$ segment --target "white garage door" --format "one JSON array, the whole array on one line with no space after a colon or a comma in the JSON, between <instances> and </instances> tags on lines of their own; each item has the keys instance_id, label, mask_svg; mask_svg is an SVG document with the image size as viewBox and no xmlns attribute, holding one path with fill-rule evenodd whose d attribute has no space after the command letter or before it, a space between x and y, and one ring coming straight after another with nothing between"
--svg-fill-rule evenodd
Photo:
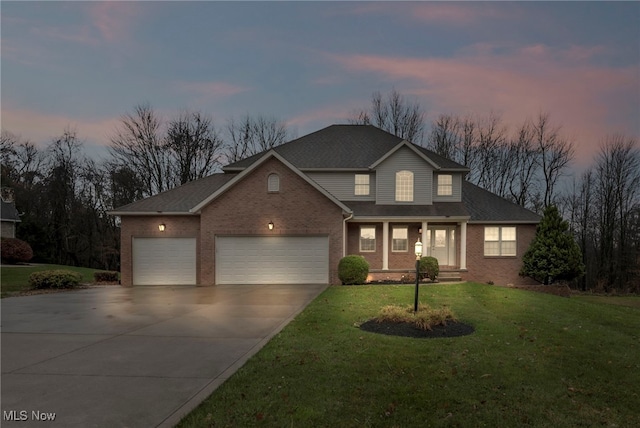
<instances>
[{"instance_id":1,"label":"white garage door","mask_svg":"<svg viewBox=\"0 0 640 428\"><path fill-rule=\"evenodd\" d=\"M133 285L196 285L196 238L133 238L132 246L133 262Z\"/></svg>"},{"instance_id":2,"label":"white garage door","mask_svg":"<svg viewBox=\"0 0 640 428\"><path fill-rule=\"evenodd\" d=\"M329 240L327 236L321 237L300 237L272 236L268 237L216 237L216 284L323 284L328 283L329 267Z\"/></svg>"}]
</instances>

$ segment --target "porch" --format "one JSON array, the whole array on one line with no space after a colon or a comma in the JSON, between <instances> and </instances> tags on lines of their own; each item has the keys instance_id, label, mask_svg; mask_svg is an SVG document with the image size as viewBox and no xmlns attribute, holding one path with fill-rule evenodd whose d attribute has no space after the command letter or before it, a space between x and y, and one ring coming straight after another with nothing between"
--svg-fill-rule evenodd
<instances>
[{"instance_id":1,"label":"porch","mask_svg":"<svg viewBox=\"0 0 640 428\"><path fill-rule=\"evenodd\" d=\"M347 236L345 254L355 254L363 256L370 265L370 282L402 281L403 276L412 275L415 281L415 264L414 243L418 240L423 243L423 256L430 256L437 259L440 267L439 281L460 281L466 269L467 241L467 218L461 219L442 218L432 219L364 219L360 218L347 223Z\"/></svg>"}]
</instances>

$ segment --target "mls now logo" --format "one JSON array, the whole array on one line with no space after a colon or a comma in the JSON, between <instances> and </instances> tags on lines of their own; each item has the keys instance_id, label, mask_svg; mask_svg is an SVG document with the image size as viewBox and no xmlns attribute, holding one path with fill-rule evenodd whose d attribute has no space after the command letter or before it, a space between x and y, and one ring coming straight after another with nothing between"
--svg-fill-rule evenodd
<instances>
[{"instance_id":1,"label":"mls now logo","mask_svg":"<svg viewBox=\"0 0 640 428\"><path fill-rule=\"evenodd\" d=\"M3 411L3 420L10 421L24 421L28 420L43 421L54 421L56 417L55 413L44 412L38 411L33 411L29 412L25 410L11 410L9 411Z\"/></svg>"}]
</instances>

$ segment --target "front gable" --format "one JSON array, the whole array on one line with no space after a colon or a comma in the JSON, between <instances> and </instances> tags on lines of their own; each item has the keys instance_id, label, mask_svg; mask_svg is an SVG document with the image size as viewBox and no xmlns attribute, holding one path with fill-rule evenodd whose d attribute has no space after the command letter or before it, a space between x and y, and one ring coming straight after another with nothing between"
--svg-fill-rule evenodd
<instances>
[{"instance_id":1,"label":"front gable","mask_svg":"<svg viewBox=\"0 0 640 428\"><path fill-rule=\"evenodd\" d=\"M224 185L219 188L208 197L195 206L189 211L192 213L199 213L209 204L250 176L254 175L256 170L263 169L263 164L273 164L274 161L281 166L277 169L286 174L292 174L298 177L298 180L302 180L309 186L343 210L345 213L349 213L350 209L331 194L304 174L275 151L271 150L256 161L249 167L245 169ZM264 181L262 184L265 189L269 190L270 177L263 177ZM272 178L279 177L278 173L274 172ZM278 192L268 192L271 193L280 193ZM288 170L285 173L284 169Z\"/></svg>"},{"instance_id":2,"label":"front gable","mask_svg":"<svg viewBox=\"0 0 640 428\"><path fill-rule=\"evenodd\" d=\"M413 150L408 146L403 145L381 161L375 165L376 179L376 204L385 205L393 204L426 205L432 205L432 191L434 166ZM406 172L412 174L412 201L398 200L396 193L396 181L397 173Z\"/></svg>"}]
</instances>

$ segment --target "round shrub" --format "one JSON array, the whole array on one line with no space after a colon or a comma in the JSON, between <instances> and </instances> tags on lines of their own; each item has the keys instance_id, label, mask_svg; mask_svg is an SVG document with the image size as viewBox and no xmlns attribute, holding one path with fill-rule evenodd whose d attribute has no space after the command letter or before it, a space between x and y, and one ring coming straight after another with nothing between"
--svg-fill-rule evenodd
<instances>
[{"instance_id":1,"label":"round shrub","mask_svg":"<svg viewBox=\"0 0 640 428\"><path fill-rule=\"evenodd\" d=\"M1 253L1 258L3 262L10 264L25 263L32 259L33 253L31 246L26 242L16 238L7 238L3 237L0 241Z\"/></svg>"},{"instance_id":2,"label":"round shrub","mask_svg":"<svg viewBox=\"0 0 640 428\"><path fill-rule=\"evenodd\" d=\"M109 283L118 282L119 280L119 272L115 271L97 271L95 272L94 273L94 281L99 283L103 283L105 282Z\"/></svg>"},{"instance_id":3,"label":"round shrub","mask_svg":"<svg viewBox=\"0 0 640 428\"><path fill-rule=\"evenodd\" d=\"M437 259L433 257L428 256L420 258L420 270L422 278L429 278L432 282L436 279L439 274L439 264Z\"/></svg>"},{"instance_id":4,"label":"round shrub","mask_svg":"<svg viewBox=\"0 0 640 428\"><path fill-rule=\"evenodd\" d=\"M54 289L73 288L78 286L82 280L82 276L80 273L66 270L53 270L49 271L41 271L32 273L29 278L29 283L32 288L39 289Z\"/></svg>"},{"instance_id":5,"label":"round shrub","mask_svg":"<svg viewBox=\"0 0 640 428\"><path fill-rule=\"evenodd\" d=\"M340 260L338 268L338 274L343 285L364 284L366 281L369 271L369 265L363 256L356 255L347 255Z\"/></svg>"}]
</instances>

